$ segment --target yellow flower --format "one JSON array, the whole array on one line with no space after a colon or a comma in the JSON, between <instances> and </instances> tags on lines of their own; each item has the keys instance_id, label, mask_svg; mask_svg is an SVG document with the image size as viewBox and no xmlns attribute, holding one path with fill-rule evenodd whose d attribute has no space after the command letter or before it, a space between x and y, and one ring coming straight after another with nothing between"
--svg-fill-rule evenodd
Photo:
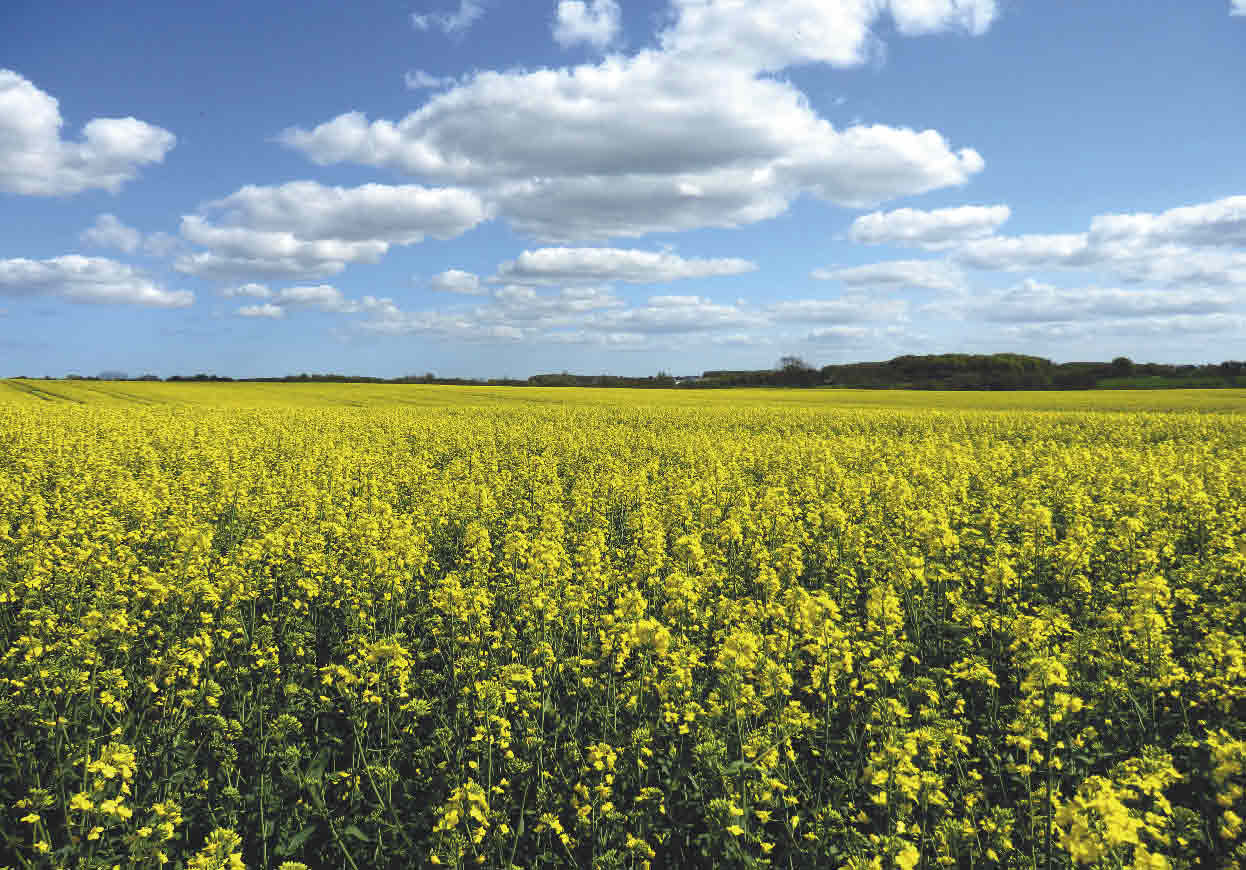
<instances>
[{"instance_id":1,"label":"yellow flower","mask_svg":"<svg viewBox=\"0 0 1246 870\"><path fill-rule=\"evenodd\" d=\"M736 837L742 836L745 832L741 826L737 824L733 824L725 828L729 833Z\"/></svg>"},{"instance_id":2,"label":"yellow flower","mask_svg":"<svg viewBox=\"0 0 1246 870\"><path fill-rule=\"evenodd\" d=\"M916 847L911 843L906 843L895 857L895 866L901 870L912 870L917 864L920 858L920 854Z\"/></svg>"}]
</instances>

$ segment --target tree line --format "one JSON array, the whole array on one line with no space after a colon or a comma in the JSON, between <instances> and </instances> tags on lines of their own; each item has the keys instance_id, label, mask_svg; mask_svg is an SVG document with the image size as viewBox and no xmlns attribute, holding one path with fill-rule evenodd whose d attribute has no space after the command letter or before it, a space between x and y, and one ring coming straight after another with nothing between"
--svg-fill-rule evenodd
<instances>
[{"instance_id":1,"label":"tree line","mask_svg":"<svg viewBox=\"0 0 1246 870\"><path fill-rule=\"evenodd\" d=\"M945 389L960 390L1083 389L1125 387L1246 387L1246 362L1234 360L1202 365L1153 363L1136 363L1127 357L1118 357L1108 362L1054 362L1047 358L1011 353L981 354L904 355L885 361L814 366L797 356L784 356L772 368L751 370L708 370L697 376L676 377L662 370L653 376L587 375L566 372L537 374L524 379L506 378L475 379L438 376L431 372L389 378L333 373L301 373L278 377L236 378L207 373L161 378L150 373L133 379L121 371L105 371L94 377L72 374L65 377L70 380L130 380L180 382L224 382L422 384L489 386L648 388L821 387L880 389Z\"/></svg>"}]
</instances>

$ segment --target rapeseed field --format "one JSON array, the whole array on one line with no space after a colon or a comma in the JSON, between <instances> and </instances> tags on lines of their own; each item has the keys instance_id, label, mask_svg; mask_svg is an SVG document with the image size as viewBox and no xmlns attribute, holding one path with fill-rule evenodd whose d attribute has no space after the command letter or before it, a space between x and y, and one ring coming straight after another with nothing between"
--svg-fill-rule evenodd
<instances>
[{"instance_id":1,"label":"rapeseed field","mask_svg":"<svg viewBox=\"0 0 1246 870\"><path fill-rule=\"evenodd\" d=\"M788 868L1232 868L1246 865L1246 399L1242 392L975 394L737 391L714 393L375 386L157 384L14 381L0 385L0 867L29 868L783 867Z\"/></svg>"}]
</instances>

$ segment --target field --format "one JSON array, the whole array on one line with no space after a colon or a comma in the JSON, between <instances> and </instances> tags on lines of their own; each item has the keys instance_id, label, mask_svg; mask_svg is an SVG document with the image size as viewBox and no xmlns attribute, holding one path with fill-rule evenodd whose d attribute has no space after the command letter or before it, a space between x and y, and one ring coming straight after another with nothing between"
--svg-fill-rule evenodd
<instances>
[{"instance_id":1,"label":"field","mask_svg":"<svg viewBox=\"0 0 1246 870\"><path fill-rule=\"evenodd\" d=\"M1246 858L1246 391L932 393L811 390L692 392L369 386L0 381L0 866L61 868L752 867L901 868L1242 867Z\"/></svg>"}]
</instances>

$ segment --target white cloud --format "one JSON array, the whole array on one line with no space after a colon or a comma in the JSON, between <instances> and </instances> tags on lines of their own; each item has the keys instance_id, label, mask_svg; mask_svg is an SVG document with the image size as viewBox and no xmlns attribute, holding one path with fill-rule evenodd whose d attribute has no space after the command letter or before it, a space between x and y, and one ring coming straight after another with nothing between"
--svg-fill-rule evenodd
<instances>
[{"instance_id":1,"label":"white cloud","mask_svg":"<svg viewBox=\"0 0 1246 870\"><path fill-rule=\"evenodd\" d=\"M511 284L498 288L486 302L434 311L405 312L392 305L383 310L371 309L373 315L358 324L359 329L370 334L399 335L421 334L445 340L466 341L498 340L597 345L614 348L654 348L660 344L696 342L762 344L774 338L764 331L786 323L830 324L838 327L850 324L904 320L908 304L902 300L879 301L857 296L828 300L796 300L759 308L741 300L733 304L721 304L699 295L654 295L641 305L630 305L607 287L571 286L552 292L528 285ZM868 325L862 334L885 336L893 327Z\"/></svg>"},{"instance_id":2,"label":"white cloud","mask_svg":"<svg viewBox=\"0 0 1246 870\"><path fill-rule=\"evenodd\" d=\"M227 288L223 291L223 295L227 297L246 297L262 299L269 299L273 294L266 284L252 282L236 286Z\"/></svg>"},{"instance_id":3,"label":"white cloud","mask_svg":"<svg viewBox=\"0 0 1246 870\"><path fill-rule=\"evenodd\" d=\"M1088 322L1071 321L1032 323L1005 327L1002 334L1010 339L1033 340L1065 340L1079 338L1096 338L1107 335L1132 337L1136 340L1162 341L1176 336L1239 332L1246 332L1246 316L1228 313L1215 313L1203 315L1182 315L1104 320Z\"/></svg>"},{"instance_id":4,"label":"white cloud","mask_svg":"<svg viewBox=\"0 0 1246 870\"><path fill-rule=\"evenodd\" d=\"M964 275L952 264L938 260L902 260L882 262L853 267L830 269L817 269L812 272L812 277L822 280L836 280L853 289L871 289L894 290L909 288L927 289L945 292L956 292L965 288Z\"/></svg>"},{"instance_id":5,"label":"white cloud","mask_svg":"<svg viewBox=\"0 0 1246 870\"><path fill-rule=\"evenodd\" d=\"M210 223L198 216L190 215L182 217L181 235L189 242L209 248L206 252L185 254L175 261L175 268L181 272L203 277L223 278L240 277L316 277L337 274L349 263L376 263L390 247L387 242L378 240L346 241L335 239L305 241L288 232L259 230L238 226L221 227Z\"/></svg>"},{"instance_id":6,"label":"white cloud","mask_svg":"<svg viewBox=\"0 0 1246 870\"><path fill-rule=\"evenodd\" d=\"M747 310L735 305L716 304L700 298L696 303L648 305L595 314L585 320L584 326L595 331L606 332L628 332L644 334L661 333L673 333L684 334L762 326L767 322L765 316L759 312Z\"/></svg>"},{"instance_id":7,"label":"white cloud","mask_svg":"<svg viewBox=\"0 0 1246 870\"><path fill-rule=\"evenodd\" d=\"M488 303L446 311L403 312L392 309L360 324L365 331L393 335L422 333L448 339L469 340L497 339L629 345L647 336L714 334L726 329L751 328L768 324L767 315L735 305L720 305L698 296L653 296L646 305L631 307L605 287L571 287L547 294L525 285L508 285L498 289Z\"/></svg>"},{"instance_id":8,"label":"white cloud","mask_svg":"<svg viewBox=\"0 0 1246 870\"><path fill-rule=\"evenodd\" d=\"M313 181L295 181L276 186L249 185L222 199L205 205L205 210L220 213L225 224L259 230L288 232L307 240L380 241L403 245L421 242L428 236L446 239L462 234L487 218L485 206L475 193L457 188L429 188L416 185L393 186L372 183L350 188L325 186Z\"/></svg>"},{"instance_id":9,"label":"white cloud","mask_svg":"<svg viewBox=\"0 0 1246 870\"><path fill-rule=\"evenodd\" d=\"M189 291L168 291L130 266L107 258L87 257L74 254L42 260L32 260L23 258L0 260L0 293L15 296L50 296L63 298L73 302L134 304L168 308L188 306L193 303L194 295Z\"/></svg>"},{"instance_id":10,"label":"white cloud","mask_svg":"<svg viewBox=\"0 0 1246 870\"><path fill-rule=\"evenodd\" d=\"M113 214L103 213L98 215L94 224L79 235L83 242L100 247L119 249L129 254L137 250L142 242L143 237L141 232L125 224Z\"/></svg>"},{"instance_id":11,"label":"white cloud","mask_svg":"<svg viewBox=\"0 0 1246 870\"><path fill-rule=\"evenodd\" d=\"M319 285L297 286L282 289L273 297L274 303L284 306L311 308L332 313L353 313L359 310L359 305L345 298L339 290L331 285L323 284Z\"/></svg>"},{"instance_id":12,"label":"white cloud","mask_svg":"<svg viewBox=\"0 0 1246 870\"><path fill-rule=\"evenodd\" d=\"M1167 315L1202 315L1226 311L1234 306L1234 296L1224 292L1175 291L1151 289L1130 289L1095 287L1066 288L1028 279L1007 290L990 292L964 302L963 307L967 313L989 322L1087 322L1092 320Z\"/></svg>"},{"instance_id":13,"label":"white cloud","mask_svg":"<svg viewBox=\"0 0 1246 870\"><path fill-rule=\"evenodd\" d=\"M376 263L394 245L416 244L429 236L443 239L459 235L486 219L486 208L478 196L462 189L368 184L353 188L330 187L309 181L298 181L276 186L247 186L220 200L206 204L203 210L221 219L217 224L202 215L183 216L181 230L183 238L208 250L179 256L174 268L193 275L222 278L315 278L338 274L350 263Z\"/></svg>"},{"instance_id":14,"label":"white cloud","mask_svg":"<svg viewBox=\"0 0 1246 870\"><path fill-rule=\"evenodd\" d=\"M145 235L140 231L127 225L114 215L107 213L103 213L97 216L95 223L80 234L79 238L85 243L100 247L118 249L130 254L140 250L151 256L163 258L169 256L177 250L181 243L177 238L164 232L157 232Z\"/></svg>"},{"instance_id":15,"label":"white cloud","mask_svg":"<svg viewBox=\"0 0 1246 870\"><path fill-rule=\"evenodd\" d=\"M27 195L68 195L91 189L103 189L114 192L136 177L141 166L161 162L177 141L169 131L133 118L96 118L85 123L81 142L61 140L62 119L57 100L14 71L0 68L0 190Z\"/></svg>"},{"instance_id":16,"label":"white cloud","mask_svg":"<svg viewBox=\"0 0 1246 870\"><path fill-rule=\"evenodd\" d=\"M635 283L652 283L691 278L732 275L755 271L756 263L736 258L704 259L686 259L673 253L613 248L577 248L556 247L523 251L515 260L501 263L495 280L535 284L624 282Z\"/></svg>"},{"instance_id":17,"label":"white cloud","mask_svg":"<svg viewBox=\"0 0 1246 870\"><path fill-rule=\"evenodd\" d=\"M674 0L675 22L660 38L665 51L700 59L728 58L757 71L775 71L798 64L823 63L841 67L859 66L881 51L881 43L872 31L879 18L888 13L900 34L908 36L957 31L978 36L986 31L997 15L996 0L778 0L768 3L746 3L735 0Z\"/></svg>"},{"instance_id":18,"label":"white cloud","mask_svg":"<svg viewBox=\"0 0 1246 870\"><path fill-rule=\"evenodd\" d=\"M951 251L952 259L973 269L1014 271L1041 268L1092 268L1106 271L1127 282L1158 282L1173 286L1190 285L1246 286L1246 253L1238 249L1246 245L1246 196L1234 196L1211 202L1171 209L1162 213L1110 214L1093 217L1087 233L995 236L967 241Z\"/></svg>"},{"instance_id":19,"label":"white cloud","mask_svg":"<svg viewBox=\"0 0 1246 870\"><path fill-rule=\"evenodd\" d=\"M478 295L484 292L479 277L474 273L456 269L449 269L434 276L429 282L432 289L436 291L470 295Z\"/></svg>"},{"instance_id":20,"label":"white cloud","mask_svg":"<svg viewBox=\"0 0 1246 870\"><path fill-rule=\"evenodd\" d=\"M236 312L239 316L276 319L284 318L291 309L315 310L338 314L350 314L369 312L377 319L393 319L402 315L391 298L378 298L367 294L359 300L348 299L336 288L327 284L287 287L273 295L264 285L250 284L224 291L227 296L251 296L272 301L239 307Z\"/></svg>"},{"instance_id":21,"label":"white cloud","mask_svg":"<svg viewBox=\"0 0 1246 870\"><path fill-rule=\"evenodd\" d=\"M162 231L157 231L146 235L143 242L143 250L150 255L161 258L170 256L181 247L181 242L177 237Z\"/></svg>"},{"instance_id":22,"label":"white cloud","mask_svg":"<svg viewBox=\"0 0 1246 870\"><path fill-rule=\"evenodd\" d=\"M907 208L886 212L876 212L859 217L852 224L848 235L853 241L866 244L890 244L913 245L931 249L937 249L968 240L991 236L1010 216L1010 208L1005 205L988 206L964 206L927 211Z\"/></svg>"},{"instance_id":23,"label":"white cloud","mask_svg":"<svg viewBox=\"0 0 1246 870\"><path fill-rule=\"evenodd\" d=\"M908 310L908 302L900 299L876 299L871 297L854 295L830 299L804 299L779 302L769 305L765 310L778 321L812 323L821 322L854 323L902 318Z\"/></svg>"},{"instance_id":24,"label":"white cloud","mask_svg":"<svg viewBox=\"0 0 1246 870\"><path fill-rule=\"evenodd\" d=\"M648 298L648 304L655 307L699 305L711 301L704 297L693 295L655 295Z\"/></svg>"},{"instance_id":25,"label":"white cloud","mask_svg":"<svg viewBox=\"0 0 1246 870\"><path fill-rule=\"evenodd\" d=\"M998 14L997 0L890 0L891 13L899 32L906 35L918 35L949 31L959 31L969 35L978 36L986 32Z\"/></svg>"},{"instance_id":26,"label":"white cloud","mask_svg":"<svg viewBox=\"0 0 1246 870\"><path fill-rule=\"evenodd\" d=\"M807 340L819 344L854 345L863 344L877 334L875 330L868 327L838 325L834 326L816 328L808 334Z\"/></svg>"},{"instance_id":27,"label":"white cloud","mask_svg":"<svg viewBox=\"0 0 1246 870\"><path fill-rule=\"evenodd\" d=\"M738 332L712 336L708 338L709 343L714 345L747 347L756 346L765 346L775 343L771 337L763 334Z\"/></svg>"},{"instance_id":28,"label":"white cloud","mask_svg":"<svg viewBox=\"0 0 1246 870\"><path fill-rule=\"evenodd\" d=\"M1246 0L1231 0L1230 16L1246 16Z\"/></svg>"},{"instance_id":29,"label":"white cloud","mask_svg":"<svg viewBox=\"0 0 1246 870\"><path fill-rule=\"evenodd\" d=\"M484 13L485 4L479 0L460 0L458 9L452 12L412 14L411 18L413 26L417 29L423 31L435 28L450 36L459 36L466 32Z\"/></svg>"},{"instance_id":30,"label":"white cloud","mask_svg":"<svg viewBox=\"0 0 1246 870\"><path fill-rule=\"evenodd\" d=\"M1098 261L1125 281L1136 282L1157 282L1172 286L1193 285L1235 287L1246 289L1246 253L1173 245L1150 247L1143 245L1108 245L1095 250Z\"/></svg>"},{"instance_id":31,"label":"white cloud","mask_svg":"<svg viewBox=\"0 0 1246 870\"><path fill-rule=\"evenodd\" d=\"M1088 242L1085 234L1032 234L1010 237L995 236L967 242L953 253L954 259L972 268L986 270L1015 270L1059 266L1088 265L1091 261L1087 254Z\"/></svg>"},{"instance_id":32,"label":"white cloud","mask_svg":"<svg viewBox=\"0 0 1246 870\"><path fill-rule=\"evenodd\" d=\"M581 42L589 44L599 49L606 47L618 36L621 28L621 11L617 0L560 0L557 7L553 30L554 40L564 48Z\"/></svg>"},{"instance_id":33,"label":"white cloud","mask_svg":"<svg viewBox=\"0 0 1246 870\"><path fill-rule=\"evenodd\" d=\"M277 305L270 303L257 304L242 306L238 308L236 313L240 316L244 317L274 319L281 319L285 317L285 309Z\"/></svg>"},{"instance_id":34,"label":"white cloud","mask_svg":"<svg viewBox=\"0 0 1246 870\"><path fill-rule=\"evenodd\" d=\"M473 314L485 322L495 324L525 323L529 326L548 328L565 326L592 312L621 307L625 303L608 289L594 287L564 288L554 295L541 294L530 287L519 285L508 285L495 291L493 304L473 309Z\"/></svg>"},{"instance_id":35,"label":"white cloud","mask_svg":"<svg viewBox=\"0 0 1246 870\"><path fill-rule=\"evenodd\" d=\"M1196 246L1233 247L1246 246L1246 194L1195 205L1170 209L1159 214L1146 213L1101 215L1092 218L1089 236L1092 243L1102 244L1118 242L1161 244L1167 243Z\"/></svg>"},{"instance_id":36,"label":"white cloud","mask_svg":"<svg viewBox=\"0 0 1246 870\"><path fill-rule=\"evenodd\" d=\"M421 69L409 70L404 75L404 81L407 88L412 90L431 89L439 89L453 84L458 80L452 76L435 76Z\"/></svg>"},{"instance_id":37,"label":"white cloud","mask_svg":"<svg viewBox=\"0 0 1246 870\"><path fill-rule=\"evenodd\" d=\"M764 76L748 50L735 51L763 29L789 48L799 42L815 54L805 60L827 61L837 55L823 43L843 39L857 48L884 4L795 0L769 5L689 0L674 4L675 22L661 35L661 47L569 68L482 72L428 99L419 109L398 120L370 120L360 112L346 113L310 129L291 128L279 138L318 164L354 162L468 186L477 191L520 231L550 241L596 240L712 226L736 227L779 215L803 192L844 206L866 207L894 198L966 183L985 164L976 150L953 148L937 131L862 124L839 129L815 113L805 95L789 82ZM931 0L936 13L921 19L912 3L892 12L902 22L928 21L921 29L969 29L954 10L985 7L962 0ZM860 20L863 31L855 36L840 32L843 16ZM777 52L792 62L801 59L786 50ZM801 34L791 26L812 22ZM723 51L711 50L721 36Z\"/></svg>"}]
</instances>

